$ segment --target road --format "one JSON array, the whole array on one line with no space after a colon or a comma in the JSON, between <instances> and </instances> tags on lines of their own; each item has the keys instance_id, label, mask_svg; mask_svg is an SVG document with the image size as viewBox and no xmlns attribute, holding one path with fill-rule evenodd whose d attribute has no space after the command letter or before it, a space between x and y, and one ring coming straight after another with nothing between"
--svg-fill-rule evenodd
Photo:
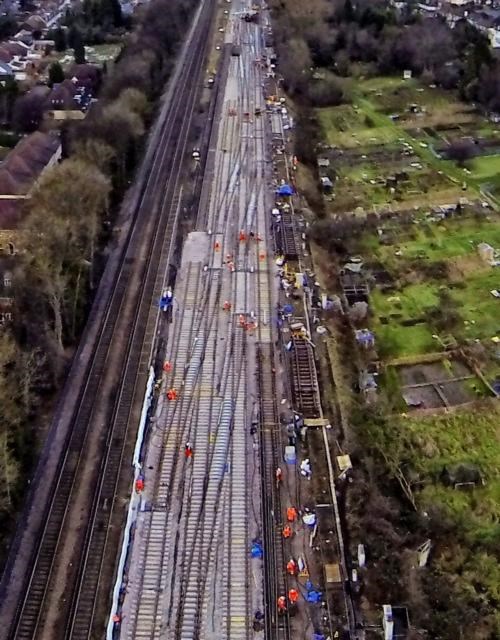
<instances>
[{"instance_id":1,"label":"road","mask_svg":"<svg viewBox=\"0 0 500 640\"><path fill-rule=\"evenodd\" d=\"M0 622L8 638L84 638L101 635L104 621L96 613L108 597L112 578L112 569L120 536L121 506L117 491L128 450L130 435L136 428L155 335L156 308L174 244L180 207L179 195L194 113L202 83L206 44L204 37L213 17L213 4L209 0L200 6L163 103L135 189L127 201L122 217L123 225L114 255L110 259L55 419L32 484L31 491L1 586Z\"/></svg>"},{"instance_id":2,"label":"road","mask_svg":"<svg viewBox=\"0 0 500 640\"><path fill-rule=\"evenodd\" d=\"M265 609L262 559L249 556L252 541L263 537L260 494L262 465L259 436L251 423L259 423L259 372L266 367L266 380L271 380L273 363L269 356L262 365L261 351L272 352L272 308L277 289L269 230L270 179L265 142L265 115L255 115L256 111L265 112L261 58L262 27L240 19L249 3L233 2L224 46L240 45L240 55L231 55L224 79L225 88L215 136L206 171L197 229L186 237L176 283L173 321L164 337L166 345L165 359L173 368L164 375L143 464L145 483L130 550L120 610L120 639L159 638L247 639L254 636L252 628L254 613ZM193 457L186 457L184 450L187 441L193 446ZM173 388L178 398L169 401L165 394Z\"/></svg>"}]
</instances>

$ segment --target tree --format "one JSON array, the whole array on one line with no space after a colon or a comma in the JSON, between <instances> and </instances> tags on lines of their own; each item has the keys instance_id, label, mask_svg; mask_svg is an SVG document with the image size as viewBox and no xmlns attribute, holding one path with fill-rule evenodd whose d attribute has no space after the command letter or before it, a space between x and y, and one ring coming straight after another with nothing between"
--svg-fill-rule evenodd
<instances>
[{"instance_id":1,"label":"tree","mask_svg":"<svg viewBox=\"0 0 500 640\"><path fill-rule=\"evenodd\" d=\"M109 175L111 171L111 164L117 155L112 147L101 140L89 137L85 137L84 139L76 142L73 149L75 156L83 161L88 165L97 167L104 175Z\"/></svg>"},{"instance_id":2,"label":"tree","mask_svg":"<svg viewBox=\"0 0 500 640\"><path fill-rule=\"evenodd\" d=\"M16 131L20 133L29 133L37 130L42 120L43 116L45 98L40 94L32 91L16 99L13 109L12 116L13 125Z\"/></svg>"},{"instance_id":3,"label":"tree","mask_svg":"<svg viewBox=\"0 0 500 640\"><path fill-rule=\"evenodd\" d=\"M64 346L64 335L75 338L78 310L81 306L86 281L92 287L96 244L100 229L101 217L106 210L110 186L109 181L97 168L77 159L69 159L44 174L31 199L32 205L25 225L26 249L26 277L41 297L49 312L48 328L52 336L56 355L62 357Z\"/></svg>"},{"instance_id":4,"label":"tree","mask_svg":"<svg viewBox=\"0 0 500 640\"><path fill-rule=\"evenodd\" d=\"M15 445L17 431L22 421L25 416L20 403L16 364L19 358L19 351L12 337L5 330L0 336L0 401L2 405L2 411L0 415L0 512L9 512L13 510L14 494L20 475L20 468Z\"/></svg>"},{"instance_id":5,"label":"tree","mask_svg":"<svg viewBox=\"0 0 500 640\"><path fill-rule=\"evenodd\" d=\"M62 52L66 50L67 46L66 34L64 30L59 26L54 32L52 36L55 44L55 48L57 52Z\"/></svg>"},{"instance_id":6,"label":"tree","mask_svg":"<svg viewBox=\"0 0 500 640\"><path fill-rule=\"evenodd\" d=\"M55 84L63 82L65 77L64 72L62 67L58 61L56 61L50 65L48 73L48 83L51 88Z\"/></svg>"},{"instance_id":7,"label":"tree","mask_svg":"<svg viewBox=\"0 0 500 640\"><path fill-rule=\"evenodd\" d=\"M354 21L355 17L355 11L351 0L345 0L342 15L343 20L346 22L350 22Z\"/></svg>"},{"instance_id":8,"label":"tree","mask_svg":"<svg viewBox=\"0 0 500 640\"><path fill-rule=\"evenodd\" d=\"M475 146L473 142L469 140L458 140L450 144L447 150L447 154L448 158L456 161L459 166L462 166L475 155Z\"/></svg>"},{"instance_id":9,"label":"tree","mask_svg":"<svg viewBox=\"0 0 500 640\"><path fill-rule=\"evenodd\" d=\"M84 64L86 61L85 48L82 36L79 30L76 30L73 37L73 41L74 59L77 64Z\"/></svg>"},{"instance_id":10,"label":"tree","mask_svg":"<svg viewBox=\"0 0 500 640\"><path fill-rule=\"evenodd\" d=\"M14 104L18 96L19 90L16 80L12 77L8 77L3 84L0 84L0 121L4 124L9 124L11 123Z\"/></svg>"},{"instance_id":11,"label":"tree","mask_svg":"<svg viewBox=\"0 0 500 640\"><path fill-rule=\"evenodd\" d=\"M14 17L10 15L4 15L0 17L0 39L5 39L15 34L18 30L19 26Z\"/></svg>"}]
</instances>

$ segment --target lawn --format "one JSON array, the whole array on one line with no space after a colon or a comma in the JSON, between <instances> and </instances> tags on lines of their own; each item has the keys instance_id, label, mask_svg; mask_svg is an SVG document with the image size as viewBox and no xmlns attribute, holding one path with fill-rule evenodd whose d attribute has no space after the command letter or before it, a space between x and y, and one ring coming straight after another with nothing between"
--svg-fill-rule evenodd
<instances>
[{"instance_id":1,"label":"lawn","mask_svg":"<svg viewBox=\"0 0 500 640\"><path fill-rule=\"evenodd\" d=\"M90 46L85 46L87 60L88 62L101 64L105 62L113 62L120 52L123 45L119 43L114 43L110 44L106 44Z\"/></svg>"},{"instance_id":2,"label":"lawn","mask_svg":"<svg viewBox=\"0 0 500 640\"><path fill-rule=\"evenodd\" d=\"M384 357L395 357L428 353L440 348L433 335L437 332L426 321L426 314L439 305L439 291L445 289L456 304L456 309L459 315L459 322L450 333L460 342L468 340L488 340L500 334L500 301L491 294L492 289L500 289L500 269L487 266L478 258L474 244L472 249L464 233L455 237L449 233L451 247L444 246L440 251L436 244L436 251L432 258L441 259L472 251L472 258L463 263L459 260L453 263L449 280L433 280L428 278L392 292L383 292L376 287L371 293L370 302L374 317L372 323L380 353ZM377 249L372 246L372 253L396 278L403 269L404 256L408 257L410 252L404 249L403 256L389 255L395 249L384 246ZM428 255L430 251L425 249L430 240L420 239L413 243L414 256L423 251ZM500 224L494 230L495 238L500 239ZM480 236L491 240L493 234ZM443 228L442 233L445 238L447 233ZM462 274L460 267L465 269Z\"/></svg>"},{"instance_id":3,"label":"lawn","mask_svg":"<svg viewBox=\"0 0 500 640\"><path fill-rule=\"evenodd\" d=\"M500 267L490 269L484 273L474 274L464 281L464 287L452 291L452 297L457 303L457 308L464 321L463 329L456 334L460 337L474 339L486 339L496 336L500 337L500 299L496 298L489 292L493 289L500 289Z\"/></svg>"},{"instance_id":4,"label":"lawn","mask_svg":"<svg viewBox=\"0 0 500 640\"><path fill-rule=\"evenodd\" d=\"M377 349L380 355L389 359L404 356L410 356L434 352L439 350L439 346L436 341L432 336L432 332L427 324L420 324L412 326L402 326L394 322L388 325L383 325L375 321L374 326L376 337L376 343Z\"/></svg>"},{"instance_id":5,"label":"lawn","mask_svg":"<svg viewBox=\"0 0 500 640\"><path fill-rule=\"evenodd\" d=\"M471 543L491 542L500 536L500 405L494 401L486 401L483 408L429 417L414 416L406 418L400 427L405 429L405 439L411 451L412 465L426 481L423 489L418 495L418 500L424 510L438 504L452 517L468 537ZM486 484L471 491L458 490L443 485L438 478L444 466L462 463L477 465Z\"/></svg>"},{"instance_id":6,"label":"lawn","mask_svg":"<svg viewBox=\"0 0 500 640\"><path fill-rule=\"evenodd\" d=\"M438 302L438 286L425 284L410 285L397 293L385 294L376 289L371 293L370 303L375 316L372 326L375 332L378 350L382 356L392 358L407 355L414 355L440 350L430 327L424 322L408 325L402 324L408 321L418 321L428 309L435 307Z\"/></svg>"},{"instance_id":7,"label":"lawn","mask_svg":"<svg viewBox=\"0 0 500 640\"><path fill-rule=\"evenodd\" d=\"M492 177L497 177L500 173L500 155L487 156L477 157L468 163L468 168L472 173L472 177L476 180L484 181Z\"/></svg>"},{"instance_id":8,"label":"lawn","mask_svg":"<svg viewBox=\"0 0 500 640\"><path fill-rule=\"evenodd\" d=\"M439 222L423 222L413 225L410 230L396 229L400 241L391 246L387 246L377 243L377 237L373 235L373 240L368 246L376 252L377 257L393 270L398 270L398 263L407 258L425 257L429 262L448 259L470 255L477 256L477 246L483 242L487 242L496 248L500 248L500 219L494 214L487 219L457 217ZM394 255L396 250L401 252L401 256Z\"/></svg>"},{"instance_id":9,"label":"lawn","mask_svg":"<svg viewBox=\"0 0 500 640\"><path fill-rule=\"evenodd\" d=\"M106 44L90 46L85 46L86 61L90 63L103 64L104 62L109 63L113 62L117 57L123 45L119 43L112 43L110 44ZM72 66L74 64L73 49L69 49L63 52L52 52L51 57L59 61L64 68Z\"/></svg>"}]
</instances>

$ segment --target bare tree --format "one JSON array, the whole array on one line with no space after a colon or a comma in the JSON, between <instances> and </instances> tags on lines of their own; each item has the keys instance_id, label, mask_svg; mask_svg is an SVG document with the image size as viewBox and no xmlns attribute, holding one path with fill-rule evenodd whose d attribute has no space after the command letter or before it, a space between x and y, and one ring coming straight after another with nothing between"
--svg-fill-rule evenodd
<instances>
[{"instance_id":1,"label":"bare tree","mask_svg":"<svg viewBox=\"0 0 500 640\"><path fill-rule=\"evenodd\" d=\"M475 146L472 141L463 139L452 143L447 150L447 154L449 158L457 162L462 167L467 161L474 157L475 153Z\"/></svg>"}]
</instances>

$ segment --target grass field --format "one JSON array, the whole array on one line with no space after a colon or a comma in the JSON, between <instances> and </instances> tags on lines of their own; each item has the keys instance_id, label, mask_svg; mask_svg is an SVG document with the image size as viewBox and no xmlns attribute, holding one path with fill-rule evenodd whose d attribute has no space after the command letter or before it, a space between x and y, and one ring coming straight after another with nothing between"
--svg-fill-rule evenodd
<instances>
[{"instance_id":1,"label":"grass field","mask_svg":"<svg viewBox=\"0 0 500 640\"><path fill-rule=\"evenodd\" d=\"M494 401L487 401L483 408L446 415L427 417L410 417L405 420L403 426L406 433L406 442L412 453L412 463L426 481L423 489L418 495L419 502L424 509L437 505L441 506L464 530L471 543L492 542L500 537L500 406ZM461 463L477 465L486 484L471 491L457 490L451 487L446 487L437 479L444 467Z\"/></svg>"},{"instance_id":2,"label":"grass field","mask_svg":"<svg viewBox=\"0 0 500 640\"><path fill-rule=\"evenodd\" d=\"M373 254L389 268L397 270L404 259L410 258L423 257L429 261L444 260L470 255L477 256L477 247L481 242L486 242L500 249L500 220L495 213L481 218L475 217L456 217L438 222L428 222L423 219L421 223L412 225L410 229L402 227L393 227L394 242L390 247L380 243L376 234L366 234L361 241L361 247ZM395 254L401 251L401 257Z\"/></svg>"},{"instance_id":3,"label":"grass field","mask_svg":"<svg viewBox=\"0 0 500 640\"><path fill-rule=\"evenodd\" d=\"M453 338L459 343L476 340L489 340L500 333L500 302L489 292L500 287L500 268L492 268L481 260L476 247L485 241L500 250L500 217L493 209L483 208L482 203L495 207L495 201L482 191L483 185L500 194L500 155L476 158L470 161L465 169L452 161L442 159L432 150L440 136L437 129L462 128L470 135L496 136L499 129L468 106L444 91L400 78L382 77L356 81L351 88L352 104L318 111L326 139L335 149L331 166L335 173L334 193L326 205L330 213L354 212L357 216L380 211L414 210L413 222L402 227L397 217L380 223L376 231L368 231L346 241L350 251L381 265L394 281L393 290L382 291L376 285L371 294L372 326L376 333L377 347L385 358L431 352L442 346L441 338ZM441 220L436 218L436 206L456 203L462 198L475 204L475 210ZM444 289L455 316L448 333L444 328L445 322L436 318ZM431 117L436 130L422 126Z\"/></svg>"},{"instance_id":4,"label":"grass field","mask_svg":"<svg viewBox=\"0 0 500 640\"><path fill-rule=\"evenodd\" d=\"M444 291L449 297L454 308L459 315L459 321L450 333L459 342L478 339L487 341L500 334L500 301L491 294L492 289L500 289L500 268L491 267L480 258L477 249L478 243L487 242L500 250L500 220L494 212L476 217L463 215L437 222L430 222L423 219L417 224L399 227L392 222L388 223L381 240L379 234L367 232L351 246L352 251L383 267L393 280L393 286L383 292L377 285L372 290L370 301L372 312L372 326L376 333L378 347L383 357L395 357L435 351L439 346L438 341L433 335L441 333L429 324L429 313L440 306L440 293Z\"/></svg>"},{"instance_id":5,"label":"grass field","mask_svg":"<svg viewBox=\"0 0 500 640\"><path fill-rule=\"evenodd\" d=\"M464 136L496 136L500 139L498 127L479 115L469 106L456 100L448 93L439 89L422 86L415 80L404 81L400 78L383 77L357 81L352 88L353 104L318 110L319 118L323 128L325 137L329 144L344 149L364 148L369 155L370 147L404 142L412 148L415 155L433 171L440 171L459 186L466 184L469 197L478 197L481 185L485 183L500 187L500 155L476 158L470 162L469 168L465 170L454 163L438 158L433 151L433 145L448 139L445 132L441 137L434 128L454 127L452 138ZM410 105L414 105L419 113L413 115L409 110ZM399 116L396 120L391 119L390 115Z\"/></svg>"}]
</instances>

